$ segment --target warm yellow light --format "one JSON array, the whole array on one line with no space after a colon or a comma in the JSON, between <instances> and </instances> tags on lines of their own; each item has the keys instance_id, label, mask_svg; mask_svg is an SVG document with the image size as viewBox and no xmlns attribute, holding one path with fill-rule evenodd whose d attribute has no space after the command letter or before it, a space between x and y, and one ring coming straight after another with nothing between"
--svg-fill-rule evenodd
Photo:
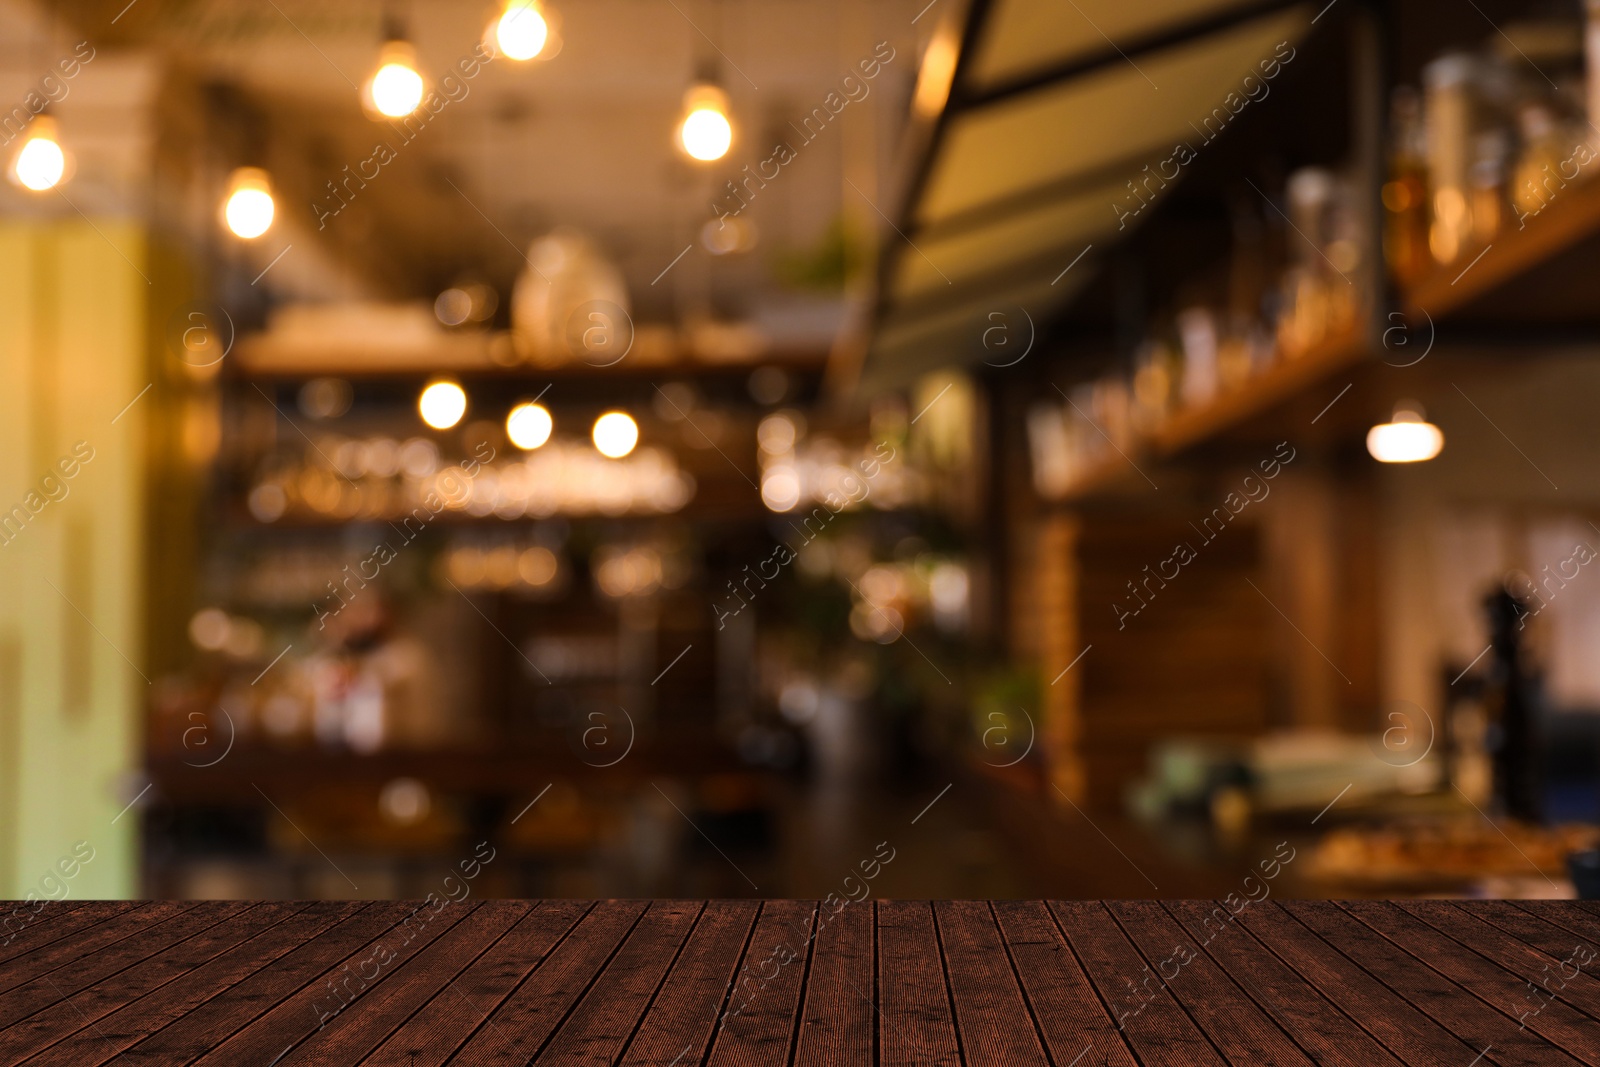
<instances>
[{"instance_id":1,"label":"warm yellow light","mask_svg":"<svg viewBox=\"0 0 1600 1067\"><path fill-rule=\"evenodd\" d=\"M526 61L537 57L545 47L549 37L549 26L537 3L532 0L507 0L504 11L495 22L493 30L494 39L500 53L514 61Z\"/></svg>"},{"instance_id":2,"label":"warm yellow light","mask_svg":"<svg viewBox=\"0 0 1600 1067\"><path fill-rule=\"evenodd\" d=\"M787 464L771 466L763 473L760 489L763 502L769 510L777 512L786 512L794 508L800 501L801 487L797 470L792 466Z\"/></svg>"},{"instance_id":3,"label":"warm yellow light","mask_svg":"<svg viewBox=\"0 0 1600 1067\"><path fill-rule=\"evenodd\" d=\"M47 191L60 183L66 171L66 156L59 143L55 120L47 115L39 115L27 129L27 138L15 157L13 172L17 181L29 189L36 191Z\"/></svg>"},{"instance_id":4,"label":"warm yellow light","mask_svg":"<svg viewBox=\"0 0 1600 1067\"><path fill-rule=\"evenodd\" d=\"M732 138L732 129L728 114L729 107L726 95L722 90L708 83L701 83L691 88L686 95L684 106L685 116L679 129L679 141L685 152L695 159L708 162L722 158L730 149Z\"/></svg>"},{"instance_id":5,"label":"warm yellow light","mask_svg":"<svg viewBox=\"0 0 1600 1067\"><path fill-rule=\"evenodd\" d=\"M458 423L466 411L467 399L464 390L455 382L446 380L433 382L426 386L419 397L418 408L423 421L432 428L442 430L451 428Z\"/></svg>"},{"instance_id":6,"label":"warm yellow light","mask_svg":"<svg viewBox=\"0 0 1600 1067\"><path fill-rule=\"evenodd\" d=\"M929 118L938 114L948 99L958 58L959 46L953 33L941 31L930 40L922 59L913 95L913 110Z\"/></svg>"},{"instance_id":7,"label":"warm yellow light","mask_svg":"<svg viewBox=\"0 0 1600 1067\"><path fill-rule=\"evenodd\" d=\"M263 235L274 221L275 206L267 174L259 168L238 168L230 178L229 191L224 208L224 219L228 229L240 238L252 239Z\"/></svg>"},{"instance_id":8,"label":"warm yellow light","mask_svg":"<svg viewBox=\"0 0 1600 1067\"><path fill-rule=\"evenodd\" d=\"M390 118L402 118L414 112L421 102L424 94L424 82L416 67L415 52L410 44L401 40L392 40L384 44L380 57L379 67L367 83L365 94L367 105L380 114Z\"/></svg>"},{"instance_id":9,"label":"warm yellow light","mask_svg":"<svg viewBox=\"0 0 1600 1067\"><path fill-rule=\"evenodd\" d=\"M1420 407L1403 403L1396 407L1391 422L1376 425L1369 430L1366 440L1367 449L1374 459L1386 463L1410 463L1431 460L1441 452L1444 440L1442 432L1438 427L1425 421Z\"/></svg>"},{"instance_id":10,"label":"warm yellow light","mask_svg":"<svg viewBox=\"0 0 1600 1067\"><path fill-rule=\"evenodd\" d=\"M597 450L609 458L620 458L629 454L637 443L639 434L637 424L629 415L621 412L608 412L599 417L593 426L592 437Z\"/></svg>"},{"instance_id":11,"label":"warm yellow light","mask_svg":"<svg viewBox=\"0 0 1600 1067\"><path fill-rule=\"evenodd\" d=\"M529 402L519 404L512 409L506 420L506 435L517 448L524 450L537 449L548 441L554 428L551 414L539 404Z\"/></svg>"}]
</instances>

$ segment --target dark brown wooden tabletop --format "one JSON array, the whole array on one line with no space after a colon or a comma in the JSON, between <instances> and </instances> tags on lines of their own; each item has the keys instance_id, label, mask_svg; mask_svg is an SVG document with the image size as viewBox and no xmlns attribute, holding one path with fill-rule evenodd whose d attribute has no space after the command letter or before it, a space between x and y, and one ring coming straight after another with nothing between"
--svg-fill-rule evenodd
<instances>
[{"instance_id":1,"label":"dark brown wooden tabletop","mask_svg":"<svg viewBox=\"0 0 1600 1067\"><path fill-rule=\"evenodd\" d=\"M1144 1064L1600 1065L1600 905L1584 902L1249 902L1113 901L766 901L100 902L18 905L0 938L0 1064L102 1065L589 1064L599 1065L1052 1064L1061 1067Z\"/></svg>"}]
</instances>

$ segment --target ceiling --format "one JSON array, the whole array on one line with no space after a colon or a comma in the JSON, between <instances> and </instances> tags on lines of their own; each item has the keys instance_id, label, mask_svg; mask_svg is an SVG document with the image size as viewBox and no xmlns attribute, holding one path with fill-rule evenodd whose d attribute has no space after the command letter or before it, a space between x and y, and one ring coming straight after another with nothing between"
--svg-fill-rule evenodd
<instances>
[{"instance_id":1,"label":"ceiling","mask_svg":"<svg viewBox=\"0 0 1600 1067\"><path fill-rule=\"evenodd\" d=\"M247 278L293 244L262 282L280 299L429 297L461 276L478 276L498 286L504 298L532 239L560 225L591 234L623 271L639 318L661 320L703 316L738 319L839 298L838 286L814 291L795 281L841 216L868 234L900 132L926 24L916 25L916 0L842 0L826 5L780 0L550 0L564 45L549 61L491 63L408 144L361 112L356 89L375 66L384 7L373 0L135 0L81 0L52 6L73 28L109 53L154 56L165 76L155 200L185 188L188 215L209 223L228 171L244 162L265 162L280 194L280 226L245 250L226 242L213 255ZM424 73L436 79L477 45L497 6L456 0L411 0L388 5L415 41ZM760 241L752 252L713 258L697 242L717 188L768 157L779 138L796 146L796 159L754 197L743 217L756 223ZM713 165L692 164L672 143L683 94L698 63L715 61L732 103L736 134L730 155ZM884 40L895 57L812 143L802 143L790 124L816 108ZM332 203L327 184L369 158L380 140L395 148L395 159L319 229L314 199ZM26 71L36 47L6 62Z\"/></svg>"}]
</instances>

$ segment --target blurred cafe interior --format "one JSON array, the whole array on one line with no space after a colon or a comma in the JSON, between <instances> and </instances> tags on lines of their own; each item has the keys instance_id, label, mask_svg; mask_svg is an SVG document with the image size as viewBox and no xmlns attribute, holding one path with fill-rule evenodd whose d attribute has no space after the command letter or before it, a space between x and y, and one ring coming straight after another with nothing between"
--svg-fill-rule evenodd
<instances>
[{"instance_id":1,"label":"blurred cafe interior","mask_svg":"<svg viewBox=\"0 0 1600 1067\"><path fill-rule=\"evenodd\" d=\"M1600 5L1492 0L870 0L0 0L0 886L8 897L375 898L424 897L461 855L492 853L472 887L482 897L822 896L874 854L884 897L1222 897L1270 858L1280 896L1575 897L1600 889L1600 140Z\"/></svg>"}]
</instances>

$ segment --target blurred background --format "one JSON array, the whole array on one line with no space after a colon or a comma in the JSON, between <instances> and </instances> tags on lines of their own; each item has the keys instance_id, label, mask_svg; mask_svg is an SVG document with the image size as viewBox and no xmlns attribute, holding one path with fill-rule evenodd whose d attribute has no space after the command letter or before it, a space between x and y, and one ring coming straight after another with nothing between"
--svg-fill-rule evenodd
<instances>
[{"instance_id":1,"label":"blurred background","mask_svg":"<svg viewBox=\"0 0 1600 1067\"><path fill-rule=\"evenodd\" d=\"M883 897L1162 897L1289 896L1570 896L1600 892L1600 492L1594 414L1600 407L1600 17L1578 2L881 0L820 5L778 0L108 0L0 1L0 829L0 890L10 897L424 897L465 857L489 855L473 891L488 896L824 896L875 855Z\"/></svg>"}]
</instances>

